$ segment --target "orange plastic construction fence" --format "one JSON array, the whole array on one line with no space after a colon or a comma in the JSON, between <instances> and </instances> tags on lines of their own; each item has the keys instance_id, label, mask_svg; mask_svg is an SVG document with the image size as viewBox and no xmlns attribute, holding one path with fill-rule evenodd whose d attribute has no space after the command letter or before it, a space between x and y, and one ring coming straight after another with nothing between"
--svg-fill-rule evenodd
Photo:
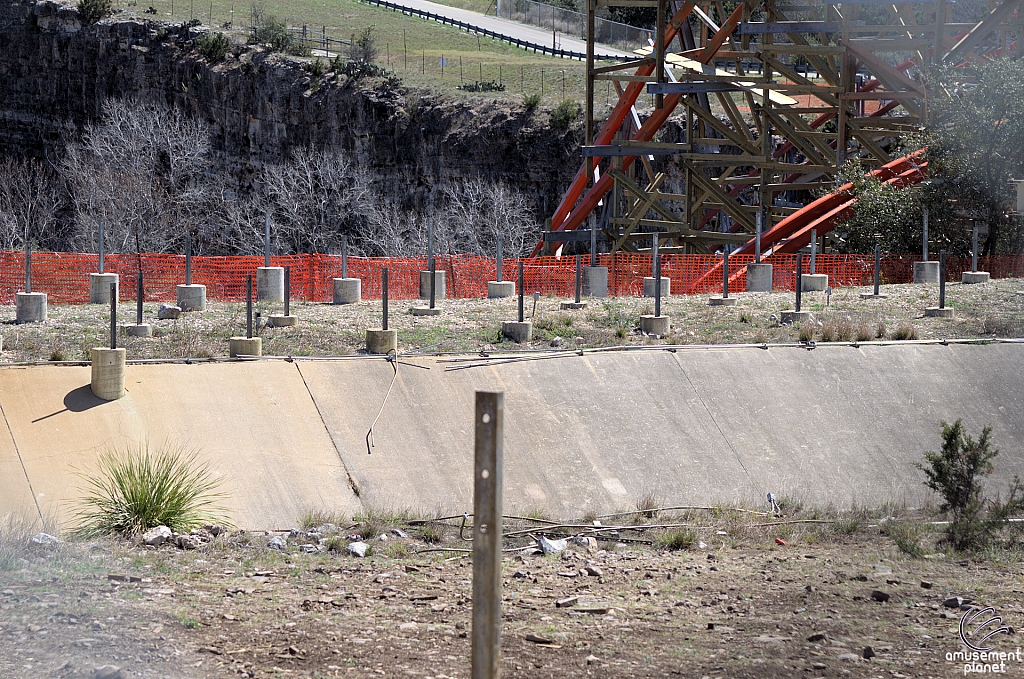
<instances>
[{"instance_id":1,"label":"orange plastic construction fence","mask_svg":"<svg viewBox=\"0 0 1024 679\"><path fill-rule=\"evenodd\" d=\"M82 253L41 252L32 254L31 291L48 293L49 302L65 304L88 303L89 274L98 271L98 255ZM135 300L139 267L144 273L145 301L174 301L176 285L185 283L185 256L158 254L114 254L105 256L105 272L120 274L121 299ZM396 299L417 298L419 291L419 274L427 268L426 256L398 258L348 258L348 276L362 279L362 295L367 298L381 297L381 271L389 269L389 297ZM206 285L209 300L237 301L244 300L246 278L265 262L260 256L192 257L192 283ZM272 266L291 267L291 294L293 299L329 303L333 294L332 278L341 276L341 256L307 254L271 257ZM472 255L436 256L436 269L445 271L448 296L463 298L486 297L488 281L496 280L496 260ZM661 255L662 275L671 279L674 294L712 293L722 290L721 270L696 285L702 276L722 263L719 255ZM575 289L575 256L524 259L524 291L571 298ZM644 277L652 276L652 256L617 252L599 255L595 264L609 268L609 294L617 296L642 296ZM828 274L832 287L872 285L873 255L821 255L816 257L816 273ZM12 304L15 293L24 289L25 265L24 252L0 252L0 303ZM920 259L910 255L885 255L881 262L881 283L911 283L913 262ZM1024 276L1024 254L979 258L979 269L989 271L994 278ZM795 290L795 255L772 256L775 290ZM970 269L970 258L947 259L948 280L959 280L961 272ZM516 280L519 259L503 261L504 280ZM730 274L735 274L753 259L748 255L730 257ZM739 275L729 285L736 292L745 290L745 275ZM581 256L581 266L590 266L590 256ZM809 257L804 257L804 271L809 273Z\"/></svg>"}]
</instances>

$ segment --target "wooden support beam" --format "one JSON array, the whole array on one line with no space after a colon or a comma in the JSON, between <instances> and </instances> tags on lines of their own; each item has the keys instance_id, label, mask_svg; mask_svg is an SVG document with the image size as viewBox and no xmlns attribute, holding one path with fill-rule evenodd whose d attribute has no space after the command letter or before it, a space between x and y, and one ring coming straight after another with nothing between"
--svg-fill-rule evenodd
<instances>
[{"instance_id":1,"label":"wooden support beam","mask_svg":"<svg viewBox=\"0 0 1024 679\"><path fill-rule=\"evenodd\" d=\"M744 22L739 25L738 29L739 35L753 35L769 33L779 34L794 33L805 33L834 32L838 30L838 24L818 21L779 21L775 22Z\"/></svg>"},{"instance_id":2,"label":"wooden support beam","mask_svg":"<svg viewBox=\"0 0 1024 679\"><path fill-rule=\"evenodd\" d=\"M1006 17L1010 15L1020 4L1020 0L1004 0L1001 4L994 8L987 17L975 26L948 51L942 55L942 61L946 62L953 61L976 44L989 33Z\"/></svg>"}]
</instances>

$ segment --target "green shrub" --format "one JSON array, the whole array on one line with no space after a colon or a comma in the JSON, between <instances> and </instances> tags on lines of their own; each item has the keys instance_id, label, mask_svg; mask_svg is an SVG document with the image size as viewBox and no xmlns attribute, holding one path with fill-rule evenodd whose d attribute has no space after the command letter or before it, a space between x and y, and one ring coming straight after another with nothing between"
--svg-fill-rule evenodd
<instances>
[{"instance_id":1,"label":"green shrub","mask_svg":"<svg viewBox=\"0 0 1024 679\"><path fill-rule=\"evenodd\" d=\"M326 65L319 59L315 58L308 64L307 68L310 74L315 78L320 78L326 71Z\"/></svg>"},{"instance_id":2,"label":"green shrub","mask_svg":"<svg viewBox=\"0 0 1024 679\"><path fill-rule=\"evenodd\" d=\"M526 111L531 112L536 109L539 105L541 101L541 96L538 94L532 94L524 97L523 104Z\"/></svg>"},{"instance_id":3,"label":"green shrub","mask_svg":"<svg viewBox=\"0 0 1024 679\"><path fill-rule=\"evenodd\" d=\"M88 536L114 534L135 535L162 524L177 532L183 532L207 523L227 523L218 502L225 497L218 490L221 482L212 475L209 464L199 461L197 452L179 448L161 449L153 453L145 443L136 447L104 453L99 460L99 471L93 475L84 475L87 495L81 500L82 508L77 514L77 533Z\"/></svg>"},{"instance_id":4,"label":"green shrub","mask_svg":"<svg viewBox=\"0 0 1024 679\"><path fill-rule=\"evenodd\" d=\"M200 52L207 61L212 64L217 63L223 60L227 54L230 48L230 41L228 37L222 33L205 32L196 37L195 43Z\"/></svg>"},{"instance_id":5,"label":"green shrub","mask_svg":"<svg viewBox=\"0 0 1024 679\"><path fill-rule=\"evenodd\" d=\"M562 102L553 109L549 117L550 124L552 128L560 130L568 130L579 117L582 111L582 107L578 102L571 100L567 100Z\"/></svg>"},{"instance_id":6,"label":"green shrub","mask_svg":"<svg viewBox=\"0 0 1024 679\"><path fill-rule=\"evenodd\" d=\"M992 461L1000 452L996 449L990 449L991 426L984 427L980 437L976 442L966 431L960 418L952 424L941 422L943 444L940 452L926 452L924 456L927 464L916 464L926 475L925 485L942 496L943 500L940 510L949 514L950 520L944 541L958 551L978 550L987 546L1009 517L1024 510L1024 497L1019 496L1023 490L1019 477L1014 476L1007 502L985 499L980 478L994 473Z\"/></svg>"},{"instance_id":7,"label":"green shrub","mask_svg":"<svg viewBox=\"0 0 1024 679\"><path fill-rule=\"evenodd\" d=\"M903 553L913 558L923 558L925 552L920 543L923 530L919 525L904 522L888 521L883 525L881 531L892 540Z\"/></svg>"},{"instance_id":8,"label":"green shrub","mask_svg":"<svg viewBox=\"0 0 1024 679\"><path fill-rule=\"evenodd\" d=\"M691 548L698 540L698 536L696 532L689 528L677 528L673 529L669 529L656 536L654 541L657 546L673 551L677 551Z\"/></svg>"},{"instance_id":9,"label":"green shrub","mask_svg":"<svg viewBox=\"0 0 1024 679\"><path fill-rule=\"evenodd\" d=\"M267 13L262 5L258 4L251 7L251 20L252 31L248 43L267 46L273 51L299 56L307 56L310 50L289 31L286 24L273 15Z\"/></svg>"},{"instance_id":10,"label":"green shrub","mask_svg":"<svg viewBox=\"0 0 1024 679\"><path fill-rule=\"evenodd\" d=\"M91 25L96 23L107 17L111 14L113 8L113 4L112 0L79 0L77 7L81 21L83 25Z\"/></svg>"}]
</instances>

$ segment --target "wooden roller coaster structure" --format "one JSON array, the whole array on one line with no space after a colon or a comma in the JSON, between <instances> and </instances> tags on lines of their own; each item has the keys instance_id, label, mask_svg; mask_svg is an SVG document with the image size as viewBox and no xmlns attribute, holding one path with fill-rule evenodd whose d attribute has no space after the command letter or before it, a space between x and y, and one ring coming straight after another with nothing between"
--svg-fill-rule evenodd
<instances>
[{"instance_id":1,"label":"wooden roller coaster structure","mask_svg":"<svg viewBox=\"0 0 1024 679\"><path fill-rule=\"evenodd\" d=\"M813 232L821 239L851 213L852 201L835 179L844 161L854 158L883 180L905 186L923 180L922 152L893 158L899 137L927 125L930 94L915 76L915 70L941 62L957 65L1024 51L1021 0L1002 0L977 24L952 23L952 4L946 0L890 4L880 0L746 0L727 14L720 0L585 0L588 27L592 29L597 6L655 7L658 31L653 45L636 51L636 59L611 65L594 63L593 29L587 33L584 159L533 254L560 253L566 241L602 239L611 251L647 251L658 233L660 252L711 253L726 245L736 252L753 252L758 229L763 256L795 252L809 243ZM610 81L619 98L599 128L595 120L595 91L600 81ZM646 89L653 105L642 114L637 105ZM678 110L671 133L665 125Z\"/></svg>"}]
</instances>

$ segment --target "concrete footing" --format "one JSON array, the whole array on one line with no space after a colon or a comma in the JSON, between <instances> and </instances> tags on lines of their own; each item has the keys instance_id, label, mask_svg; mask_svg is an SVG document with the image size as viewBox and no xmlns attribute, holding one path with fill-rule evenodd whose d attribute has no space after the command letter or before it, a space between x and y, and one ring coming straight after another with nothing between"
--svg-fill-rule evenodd
<instances>
[{"instance_id":1,"label":"concrete footing","mask_svg":"<svg viewBox=\"0 0 1024 679\"><path fill-rule=\"evenodd\" d=\"M667 335L669 331L669 317L665 316L641 315L640 320L640 328L643 333L650 335L657 335L663 337Z\"/></svg>"},{"instance_id":2,"label":"concrete footing","mask_svg":"<svg viewBox=\"0 0 1024 679\"><path fill-rule=\"evenodd\" d=\"M380 329L366 329L366 350L368 354L387 354L393 351L397 351L397 330L391 329L386 330Z\"/></svg>"},{"instance_id":3,"label":"concrete footing","mask_svg":"<svg viewBox=\"0 0 1024 679\"><path fill-rule=\"evenodd\" d=\"M760 263L762 264L748 264L746 275L746 292L771 292L773 288L773 269L772 264Z\"/></svg>"},{"instance_id":4,"label":"concrete footing","mask_svg":"<svg viewBox=\"0 0 1024 679\"><path fill-rule=\"evenodd\" d=\"M90 303L97 304L110 304L110 284L118 285L119 275L115 273L91 273L89 283ZM119 295L119 285L117 291Z\"/></svg>"},{"instance_id":5,"label":"concrete footing","mask_svg":"<svg viewBox=\"0 0 1024 679\"><path fill-rule=\"evenodd\" d=\"M189 284L191 285L176 285L176 296L177 306L183 311L205 311L207 307L206 290L206 285Z\"/></svg>"},{"instance_id":6,"label":"concrete footing","mask_svg":"<svg viewBox=\"0 0 1024 679\"><path fill-rule=\"evenodd\" d=\"M91 391L98 398L109 401L118 399L124 396L125 391L124 387L125 373L126 352L125 348L92 348L91 353Z\"/></svg>"},{"instance_id":7,"label":"concrete footing","mask_svg":"<svg viewBox=\"0 0 1024 679\"><path fill-rule=\"evenodd\" d=\"M361 279L355 278L333 278L333 304L339 305L359 303L361 300Z\"/></svg>"},{"instance_id":8,"label":"concrete footing","mask_svg":"<svg viewBox=\"0 0 1024 679\"><path fill-rule=\"evenodd\" d=\"M445 299L446 294L446 272L443 270L435 270L435 300ZM430 271L420 271L419 299L430 299Z\"/></svg>"},{"instance_id":9,"label":"concrete footing","mask_svg":"<svg viewBox=\"0 0 1024 679\"><path fill-rule=\"evenodd\" d=\"M532 337L532 321L525 321L521 322L502 322L502 333L503 337L507 338L517 343L529 342Z\"/></svg>"},{"instance_id":10,"label":"concrete footing","mask_svg":"<svg viewBox=\"0 0 1024 679\"><path fill-rule=\"evenodd\" d=\"M825 274L802 274L801 279L801 288L802 292L807 292L824 291L828 286L828 276Z\"/></svg>"},{"instance_id":11,"label":"concrete footing","mask_svg":"<svg viewBox=\"0 0 1024 679\"><path fill-rule=\"evenodd\" d=\"M656 285L656 279L653 277L645 277L644 282L644 297L655 297ZM666 277L661 277L661 296L666 297L670 296L671 287L671 283L670 279Z\"/></svg>"},{"instance_id":12,"label":"concrete footing","mask_svg":"<svg viewBox=\"0 0 1024 679\"><path fill-rule=\"evenodd\" d=\"M721 296L714 296L709 299L709 306L732 306L737 304L737 298L733 297L726 298Z\"/></svg>"},{"instance_id":13,"label":"concrete footing","mask_svg":"<svg viewBox=\"0 0 1024 679\"><path fill-rule=\"evenodd\" d=\"M560 310L577 310L586 308L587 304L586 302L560 302Z\"/></svg>"},{"instance_id":14,"label":"concrete footing","mask_svg":"<svg viewBox=\"0 0 1024 679\"><path fill-rule=\"evenodd\" d=\"M229 340L229 357L246 356L262 356L262 339L258 337L249 338L245 337L231 337Z\"/></svg>"},{"instance_id":15,"label":"concrete footing","mask_svg":"<svg viewBox=\"0 0 1024 679\"><path fill-rule=\"evenodd\" d=\"M16 294L16 323L45 322L47 319L47 297L46 293L30 293L20 292Z\"/></svg>"},{"instance_id":16,"label":"concrete footing","mask_svg":"<svg viewBox=\"0 0 1024 679\"><path fill-rule=\"evenodd\" d=\"M962 284L973 284L990 283L990 273L979 271L977 272L963 272L962 277Z\"/></svg>"},{"instance_id":17,"label":"concrete footing","mask_svg":"<svg viewBox=\"0 0 1024 679\"><path fill-rule=\"evenodd\" d=\"M604 298L608 296L608 267L591 266L582 268L582 294L587 297Z\"/></svg>"},{"instance_id":18,"label":"concrete footing","mask_svg":"<svg viewBox=\"0 0 1024 679\"><path fill-rule=\"evenodd\" d=\"M889 295L880 293L881 294L867 293L860 293L860 299L864 300L875 299L886 299Z\"/></svg>"},{"instance_id":19,"label":"concrete footing","mask_svg":"<svg viewBox=\"0 0 1024 679\"><path fill-rule=\"evenodd\" d=\"M927 307L924 314L926 317L949 318L954 318L954 308L949 306L941 308L939 307Z\"/></svg>"},{"instance_id":20,"label":"concrete footing","mask_svg":"<svg viewBox=\"0 0 1024 679\"><path fill-rule=\"evenodd\" d=\"M297 325L298 318L294 315L290 315L286 316L282 315L269 316L268 326L277 328L286 327L293 327Z\"/></svg>"},{"instance_id":21,"label":"concrete footing","mask_svg":"<svg viewBox=\"0 0 1024 679\"><path fill-rule=\"evenodd\" d=\"M780 315L781 321L783 323L801 323L809 321L811 314L807 311L782 311Z\"/></svg>"},{"instance_id":22,"label":"concrete footing","mask_svg":"<svg viewBox=\"0 0 1024 679\"><path fill-rule=\"evenodd\" d=\"M412 312L413 316L435 316L440 315L441 309L437 307L431 308L428 306L418 306L412 308Z\"/></svg>"},{"instance_id":23,"label":"concrete footing","mask_svg":"<svg viewBox=\"0 0 1024 679\"><path fill-rule=\"evenodd\" d=\"M494 299L514 296L516 293L516 283L513 281L488 281L487 295L489 299Z\"/></svg>"},{"instance_id":24,"label":"concrete footing","mask_svg":"<svg viewBox=\"0 0 1024 679\"><path fill-rule=\"evenodd\" d=\"M257 290L257 300L262 301L283 303L284 299L284 267L259 267L256 274Z\"/></svg>"},{"instance_id":25,"label":"concrete footing","mask_svg":"<svg viewBox=\"0 0 1024 679\"><path fill-rule=\"evenodd\" d=\"M153 333L153 329L151 324L133 324L124 326L125 331L128 336L146 338L152 337Z\"/></svg>"},{"instance_id":26,"label":"concrete footing","mask_svg":"<svg viewBox=\"0 0 1024 679\"><path fill-rule=\"evenodd\" d=\"M918 284L939 283L939 261L929 261L927 262L913 262L913 283Z\"/></svg>"}]
</instances>

